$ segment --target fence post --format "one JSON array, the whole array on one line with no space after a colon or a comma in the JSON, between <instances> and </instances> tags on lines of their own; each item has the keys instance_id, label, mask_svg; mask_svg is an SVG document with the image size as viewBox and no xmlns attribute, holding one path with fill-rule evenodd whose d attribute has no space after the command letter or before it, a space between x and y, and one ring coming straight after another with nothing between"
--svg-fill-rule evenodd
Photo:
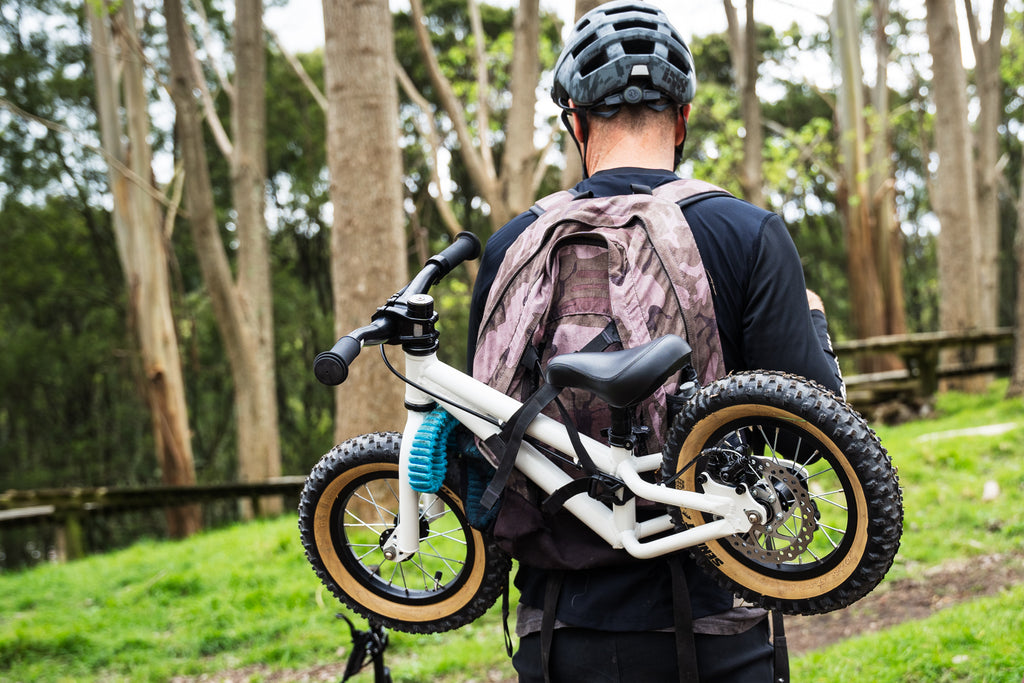
<instances>
[{"instance_id":1,"label":"fence post","mask_svg":"<svg viewBox=\"0 0 1024 683\"><path fill-rule=\"evenodd\" d=\"M85 557L84 534L80 516L71 510L63 509L56 516L56 523L55 543L57 558L61 562Z\"/></svg>"}]
</instances>

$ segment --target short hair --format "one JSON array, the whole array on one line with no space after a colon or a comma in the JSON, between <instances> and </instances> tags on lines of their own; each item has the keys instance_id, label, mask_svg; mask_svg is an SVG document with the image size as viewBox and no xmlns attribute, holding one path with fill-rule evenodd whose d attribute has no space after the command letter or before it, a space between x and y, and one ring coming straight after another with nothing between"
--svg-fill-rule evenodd
<instances>
[{"instance_id":1,"label":"short hair","mask_svg":"<svg viewBox=\"0 0 1024 683\"><path fill-rule=\"evenodd\" d=\"M591 130L597 130L608 127L623 127L633 133L638 133L653 127L665 127L666 131L674 131L676 116L680 110L678 106L669 106L660 112L644 104L626 105L618 107L616 111L608 111L602 112L600 107L592 109L588 117Z\"/></svg>"}]
</instances>

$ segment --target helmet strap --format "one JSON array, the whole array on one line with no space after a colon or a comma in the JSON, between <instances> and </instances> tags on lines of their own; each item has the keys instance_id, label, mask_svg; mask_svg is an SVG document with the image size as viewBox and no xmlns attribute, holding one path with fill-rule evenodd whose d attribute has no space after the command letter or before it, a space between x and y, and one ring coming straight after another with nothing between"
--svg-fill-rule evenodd
<instances>
[{"instance_id":1,"label":"helmet strap","mask_svg":"<svg viewBox=\"0 0 1024 683\"><path fill-rule=\"evenodd\" d=\"M587 166L586 153L586 146L589 135L589 123L586 110L581 108L563 108L561 115L561 119L564 126L573 140L577 148L581 161L583 179L589 178L590 176ZM576 113L580 124L581 137L577 138L571 114Z\"/></svg>"}]
</instances>

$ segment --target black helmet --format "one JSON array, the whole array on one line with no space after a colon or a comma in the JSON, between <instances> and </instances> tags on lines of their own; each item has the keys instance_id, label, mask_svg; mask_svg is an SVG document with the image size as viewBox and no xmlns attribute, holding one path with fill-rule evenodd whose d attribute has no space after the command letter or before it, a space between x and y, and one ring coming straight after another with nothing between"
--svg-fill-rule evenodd
<instances>
[{"instance_id":1,"label":"black helmet","mask_svg":"<svg viewBox=\"0 0 1024 683\"><path fill-rule=\"evenodd\" d=\"M692 56L687 46L661 9L636 0L618 0L598 6L583 16L575 26L556 64L551 95L556 104L568 110L570 98L576 107L586 108L603 104L614 106L629 103L652 102L666 97L677 104L688 104L693 98L696 86Z\"/></svg>"}]
</instances>

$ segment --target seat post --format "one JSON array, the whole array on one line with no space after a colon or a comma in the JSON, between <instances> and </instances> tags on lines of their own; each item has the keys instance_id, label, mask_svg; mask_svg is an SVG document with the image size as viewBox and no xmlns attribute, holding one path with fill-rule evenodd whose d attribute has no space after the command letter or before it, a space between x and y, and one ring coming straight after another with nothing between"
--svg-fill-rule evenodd
<instances>
[{"instance_id":1,"label":"seat post","mask_svg":"<svg viewBox=\"0 0 1024 683\"><path fill-rule=\"evenodd\" d=\"M635 444L633 436L631 408L617 408L611 407L611 422L608 439L610 445L632 449Z\"/></svg>"}]
</instances>

